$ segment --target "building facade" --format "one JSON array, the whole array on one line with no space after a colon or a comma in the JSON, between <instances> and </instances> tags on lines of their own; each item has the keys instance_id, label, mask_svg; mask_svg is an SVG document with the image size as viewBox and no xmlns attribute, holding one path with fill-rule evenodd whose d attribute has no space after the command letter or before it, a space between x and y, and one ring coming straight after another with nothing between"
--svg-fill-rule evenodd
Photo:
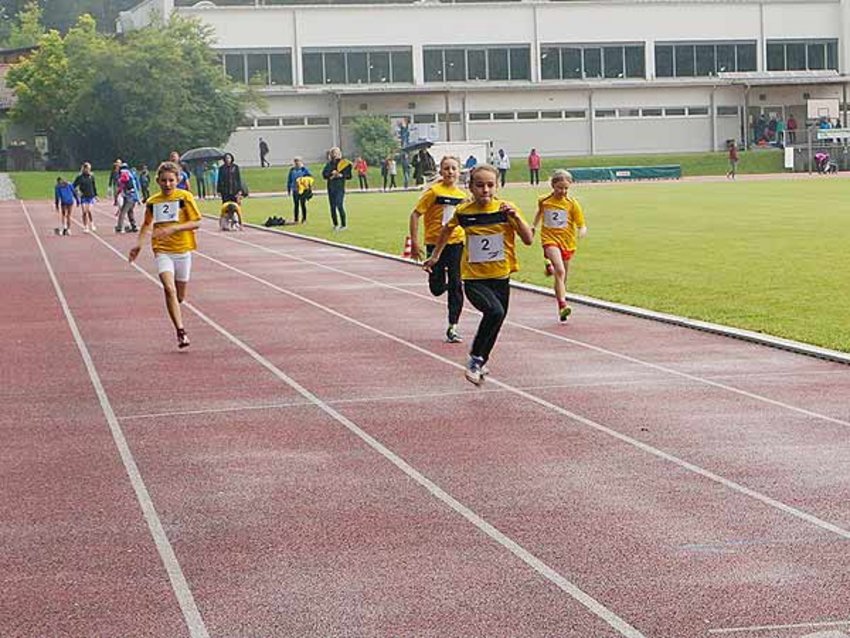
<instances>
[{"instance_id":1,"label":"building facade","mask_svg":"<svg viewBox=\"0 0 850 638\"><path fill-rule=\"evenodd\" d=\"M846 74L850 64L850 0L593 0L447 4L427 2L369 5L218 6L207 0L190 7L175 8L172 0L148 0L119 18L119 29L137 28L173 11L198 19L213 28L224 74L259 88L266 98L266 111L251 114L226 145L246 165L258 163L257 142L261 135L269 144L272 163L286 163L294 154L318 160L329 146L351 147L350 121L361 114L380 114L412 125L413 133L450 141L487 140L519 157L532 147L549 156L721 150L729 138L750 145L758 116L787 119L792 115L804 128L809 99L839 100L846 118Z\"/></svg>"}]
</instances>

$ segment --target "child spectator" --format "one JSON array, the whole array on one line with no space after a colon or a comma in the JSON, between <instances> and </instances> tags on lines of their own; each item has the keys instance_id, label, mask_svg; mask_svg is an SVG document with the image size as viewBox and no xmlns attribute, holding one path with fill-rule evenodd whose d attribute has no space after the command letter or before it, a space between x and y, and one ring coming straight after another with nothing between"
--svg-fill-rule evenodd
<instances>
[{"instance_id":1,"label":"child spectator","mask_svg":"<svg viewBox=\"0 0 850 638\"><path fill-rule=\"evenodd\" d=\"M87 233L96 231L96 227L93 221L91 206L95 202L97 195L97 191L95 177L91 171L91 164L88 162L84 162L81 167L81 172L74 180L73 185L82 209L83 231Z\"/></svg>"},{"instance_id":2,"label":"child spectator","mask_svg":"<svg viewBox=\"0 0 850 638\"><path fill-rule=\"evenodd\" d=\"M220 217L220 231L243 230L240 206L237 202L226 202L221 206Z\"/></svg>"},{"instance_id":3,"label":"child spectator","mask_svg":"<svg viewBox=\"0 0 850 638\"><path fill-rule=\"evenodd\" d=\"M55 210L59 213L60 227L54 231L57 235L70 236L71 215L74 204L79 202L74 187L70 184L61 176L57 177L56 184L54 191L54 196Z\"/></svg>"},{"instance_id":4,"label":"child spectator","mask_svg":"<svg viewBox=\"0 0 850 638\"><path fill-rule=\"evenodd\" d=\"M294 223L299 223L299 211L301 214L301 223L306 223L307 219L307 209L306 204L312 196L312 192L313 178L309 169L304 164L300 157L293 158L293 166L288 173L287 184L287 193L292 196L293 204Z\"/></svg>"},{"instance_id":5,"label":"child spectator","mask_svg":"<svg viewBox=\"0 0 850 638\"><path fill-rule=\"evenodd\" d=\"M577 239L585 236L587 229L581 206L576 199L568 196L568 191L572 183L572 176L568 171L560 169L554 171L550 180L552 192L538 200L538 209L534 222L535 227L542 222L541 235L541 243L547 263L546 275L554 274L554 286L560 321L566 321L572 310L566 300L566 283L569 264L577 247Z\"/></svg>"}]
</instances>

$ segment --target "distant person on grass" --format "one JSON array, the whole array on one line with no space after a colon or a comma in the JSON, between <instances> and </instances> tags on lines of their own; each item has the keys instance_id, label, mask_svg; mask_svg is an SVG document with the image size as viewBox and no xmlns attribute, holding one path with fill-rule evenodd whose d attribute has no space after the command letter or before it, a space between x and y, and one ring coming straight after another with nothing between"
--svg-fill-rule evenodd
<instances>
[{"instance_id":1,"label":"distant person on grass","mask_svg":"<svg viewBox=\"0 0 850 638\"><path fill-rule=\"evenodd\" d=\"M60 176L56 181L56 185L54 189L54 195L55 209L59 214L60 226L54 230L57 235L70 236L71 215L75 203L79 203L76 192L73 186Z\"/></svg>"},{"instance_id":2,"label":"distant person on grass","mask_svg":"<svg viewBox=\"0 0 850 638\"><path fill-rule=\"evenodd\" d=\"M312 196L312 186L313 180L312 175L308 167L306 167L300 157L293 158L293 165L288 174L287 181L287 193L292 197L293 205L293 218L295 223L299 223L299 211L301 215L301 223L307 223L307 203Z\"/></svg>"},{"instance_id":3,"label":"distant person on grass","mask_svg":"<svg viewBox=\"0 0 850 638\"><path fill-rule=\"evenodd\" d=\"M739 154L737 145L734 140L729 140L728 145L728 156L729 168L726 175L727 179L735 179L737 172L737 167L739 159Z\"/></svg>"},{"instance_id":4,"label":"distant person on grass","mask_svg":"<svg viewBox=\"0 0 850 638\"><path fill-rule=\"evenodd\" d=\"M552 192L538 199L538 209L534 221L534 227L542 223L541 232L541 243L546 263L546 275L554 275L554 287L560 321L566 321L572 310L566 300L566 286L569 264L577 248L577 240L586 235L587 229L582 207L576 199L567 195L572 182L572 175L566 170L558 169L553 172L550 181Z\"/></svg>"},{"instance_id":5,"label":"distant person on grass","mask_svg":"<svg viewBox=\"0 0 850 638\"><path fill-rule=\"evenodd\" d=\"M528 162L530 181L530 185L539 185L539 175L541 164L541 157L535 148L532 148L528 157Z\"/></svg>"},{"instance_id":6,"label":"distant person on grass","mask_svg":"<svg viewBox=\"0 0 850 638\"><path fill-rule=\"evenodd\" d=\"M460 171L460 160L453 156L444 156L441 161L439 169L441 180L433 184L423 192L409 218L409 230L411 241L411 254L416 261L423 257L419 241L419 217L423 218L426 253L428 257L432 256L443 226L454 214L456 208L468 195L456 185ZM457 328L463 305L463 288L461 276L461 260L464 242L464 233L462 227L457 227L449 236L439 258L431 268L429 276L429 289L435 297L447 292L448 310L448 326L445 335L447 343L459 343L463 340Z\"/></svg>"},{"instance_id":7,"label":"distant person on grass","mask_svg":"<svg viewBox=\"0 0 850 638\"><path fill-rule=\"evenodd\" d=\"M355 161L354 168L357 172L360 190L368 190L368 181L367 177L368 165L365 159L360 155Z\"/></svg>"},{"instance_id":8,"label":"distant person on grass","mask_svg":"<svg viewBox=\"0 0 850 638\"><path fill-rule=\"evenodd\" d=\"M343 231L347 229L347 220L344 206L345 190L345 181L352 178L352 163L342 157L342 153L339 147L332 147L328 153L328 160L323 169L322 176L327 182L327 190L334 231Z\"/></svg>"},{"instance_id":9,"label":"distant person on grass","mask_svg":"<svg viewBox=\"0 0 850 638\"><path fill-rule=\"evenodd\" d=\"M465 378L476 385L481 385L489 371L486 366L508 311L510 288L510 275L519 268L515 247L516 234L528 246L533 242L534 229L525 221L518 207L510 202L496 197L500 175L497 168L489 165L480 165L471 170L470 181L472 199L458 205L451 219L443 226L431 257L422 266L430 273L436 265L454 230L459 226L465 231L465 244L461 264L461 270L466 297L483 315L473 342L465 371Z\"/></svg>"},{"instance_id":10,"label":"distant person on grass","mask_svg":"<svg viewBox=\"0 0 850 638\"><path fill-rule=\"evenodd\" d=\"M88 162L84 162L81 167L81 172L75 179L73 183L81 207L83 224L83 232L92 232L96 231L96 227L94 223L91 208L97 197L97 190L95 177L91 170L91 164Z\"/></svg>"},{"instance_id":11,"label":"distant person on grass","mask_svg":"<svg viewBox=\"0 0 850 638\"><path fill-rule=\"evenodd\" d=\"M201 216L192 193L177 188L182 169L172 162L164 162L158 167L156 181L161 190L146 201L145 218L136 245L129 252L129 260L132 264L140 254L146 234L152 229L151 242L160 280L163 286L168 314L176 330L178 348L186 348L190 343L184 327L180 304L185 300L192 264L192 253L196 248L195 230L200 226Z\"/></svg>"}]
</instances>

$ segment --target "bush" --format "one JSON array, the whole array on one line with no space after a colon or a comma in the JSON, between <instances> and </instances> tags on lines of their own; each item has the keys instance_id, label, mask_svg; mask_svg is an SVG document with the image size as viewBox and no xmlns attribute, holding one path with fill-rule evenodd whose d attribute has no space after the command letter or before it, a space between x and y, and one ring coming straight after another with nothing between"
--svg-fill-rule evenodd
<instances>
[{"instance_id":1,"label":"bush","mask_svg":"<svg viewBox=\"0 0 850 638\"><path fill-rule=\"evenodd\" d=\"M397 149L396 139L389 119L379 115L372 115L368 116L359 116L353 120L352 126L354 137L359 153L369 164L376 165L388 156L395 153Z\"/></svg>"}]
</instances>

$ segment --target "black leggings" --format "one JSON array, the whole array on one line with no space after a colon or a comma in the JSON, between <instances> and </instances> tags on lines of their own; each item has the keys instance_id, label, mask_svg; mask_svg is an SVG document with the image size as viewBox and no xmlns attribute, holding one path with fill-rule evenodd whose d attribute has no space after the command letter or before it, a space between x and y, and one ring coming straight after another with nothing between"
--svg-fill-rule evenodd
<instances>
[{"instance_id":1,"label":"black leggings","mask_svg":"<svg viewBox=\"0 0 850 638\"><path fill-rule=\"evenodd\" d=\"M530 169L530 183L531 185L535 185L539 184L539 169Z\"/></svg>"},{"instance_id":2,"label":"black leggings","mask_svg":"<svg viewBox=\"0 0 850 638\"><path fill-rule=\"evenodd\" d=\"M306 200L303 194L292 192L294 221L297 223L299 220L299 207L300 209L302 221L306 222L307 216Z\"/></svg>"},{"instance_id":3,"label":"black leggings","mask_svg":"<svg viewBox=\"0 0 850 638\"><path fill-rule=\"evenodd\" d=\"M510 279L486 279L472 280L464 280L464 287L467 298L483 315L473 342L470 354L482 358L484 362L488 360L507 314L510 292Z\"/></svg>"},{"instance_id":4,"label":"black leggings","mask_svg":"<svg viewBox=\"0 0 850 638\"><path fill-rule=\"evenodd\" d=\"M429 287L432 295L439 296L448 291L448 324L458 324L463 304L463 289L460 271L460 266L463 249L463 242L445 245L438 261L434 265L429 276ZM426 244L426 250L428 258L433 254L434 244Z\"/></svg>"},{"instance_id":5,"label":"black leggings","mask_svg":"<svg viewBox=\"0 0 850 638\"><path fill-rule=\"evenodd\" d=\"M332 190L328 189L328 195L331 215L333 224L335 227L339 225L343 227L347 226L346 214L344 208L344 204L345 190Z\"/></svg>"}]
</instances>

